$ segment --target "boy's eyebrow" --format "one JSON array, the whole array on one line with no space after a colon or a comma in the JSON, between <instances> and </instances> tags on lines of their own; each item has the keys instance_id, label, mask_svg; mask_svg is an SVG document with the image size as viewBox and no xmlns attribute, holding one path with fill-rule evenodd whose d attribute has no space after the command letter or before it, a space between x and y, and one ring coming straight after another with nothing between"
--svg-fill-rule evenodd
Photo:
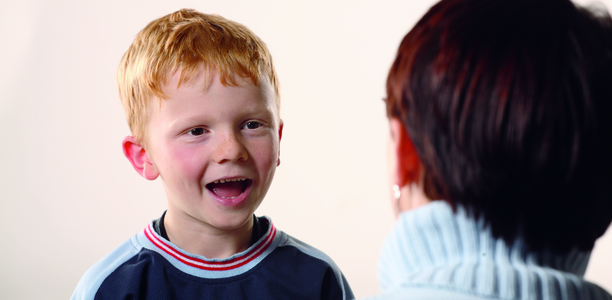
<instances>
[{"instance_id":1,"label":"boy's eyebrow","mask_svg":"<svg viewBox=\"0 0 612 300\"><path fill-rule=\"evenodd\" d=\"M214 117L196 114L189 116L180 116L174 119L168 120L166 128L174 129L177 127L183 127L188 125L186 124L192 124L188 126L193 126L194 124L204 126L208 123L214 121ZM246 119L254 117L261 118L268 117L273 119L275 114L273 105L271 106L258 106L251 109L240 115L234 117L238 119L242 118Z\"/></svg>"},{"instance_id":2,"label":"boy's eyebrow","mask_svg":"<svg viewBox=\"0 0 612 300\"><path fill-rule=\"evenodd\" d=\"M206 116L196 115L191 116L180 116L173 119L169 120L166 127L171 130L181 130L191 126L206 126L206 123L209 123L210 118Z\"/></svg>"}]
</instances>

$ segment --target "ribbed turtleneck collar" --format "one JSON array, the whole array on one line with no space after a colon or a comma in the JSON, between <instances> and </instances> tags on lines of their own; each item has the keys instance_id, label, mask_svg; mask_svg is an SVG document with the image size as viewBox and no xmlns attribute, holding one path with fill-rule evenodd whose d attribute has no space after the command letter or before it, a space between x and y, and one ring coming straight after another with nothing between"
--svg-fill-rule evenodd
<instances>
[{"instance_id":1,"label":"ribbed turtleneck collar","mask_svg":"<svg viewBox=\"0 0 612 300\"><path fill-rule=\"evenodd\" d=\"M574 251L566 255L528 252L524 244L520 240L509 246L502 239L494 239L482 220L478 221L468 217L464 209L458 208L456 215L445 201L435 201L429 204L400 215L383 248L379 263L379 279L383 293L391 293L415 287L427 287L449 291L456 291L464 294L501 299L601 299L593 296L609 294L583 279L590 253Z\"/></svg>"}]
</instances>

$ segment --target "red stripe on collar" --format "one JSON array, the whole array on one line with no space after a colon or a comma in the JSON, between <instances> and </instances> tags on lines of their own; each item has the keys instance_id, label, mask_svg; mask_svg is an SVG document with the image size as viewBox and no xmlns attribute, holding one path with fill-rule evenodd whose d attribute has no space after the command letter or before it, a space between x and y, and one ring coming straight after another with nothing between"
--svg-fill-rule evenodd
<instances>
[{"instance_id":1,"label":"red stripe on collar","mask_svg":"<svg viewBox=\"0 0 612 300\"><path fill-rule=\"evenodd\" d=\"M151 225L147 226L144 231L147 238L157 247L174 258L187 265L204 270L215 271L224 271L238 268L252 261L264 252L271 244L276 234L276 229L270 221L270 229L264 241L263 241L255 247L242 255L233 258L229 260L219 261L209 261L187 255L182 253L155 235Z\"/></svg>"}]
</instances>

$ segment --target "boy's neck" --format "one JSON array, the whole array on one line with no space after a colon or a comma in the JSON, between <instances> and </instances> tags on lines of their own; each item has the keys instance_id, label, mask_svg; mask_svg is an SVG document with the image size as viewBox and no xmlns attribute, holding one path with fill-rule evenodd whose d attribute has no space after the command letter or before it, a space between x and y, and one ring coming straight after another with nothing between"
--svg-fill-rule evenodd
<instances>
[{"instance_id":1,"label":"boy's neck","mask_svg":"<svg viewBox=\"0 0 612 300\"><path fill-rule=\"evenodd\" d=\"M176 214L169 209L164 219L164 224L169 240L180 248L192 254L200 255L210 259L216 258L221 259L226 258L240 252L244 251L250 247L253 229L253 216L242 226L238 228L229 230L224 230L213 227L189 216Z\"/></svg>"}]
</instances>

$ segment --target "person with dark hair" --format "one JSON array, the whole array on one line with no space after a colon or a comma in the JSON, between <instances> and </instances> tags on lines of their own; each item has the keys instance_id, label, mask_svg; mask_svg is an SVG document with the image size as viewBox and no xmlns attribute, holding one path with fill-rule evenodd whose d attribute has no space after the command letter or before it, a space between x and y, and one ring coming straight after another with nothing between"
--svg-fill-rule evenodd
<instances>
[{"instance_id":1,"label":"person with dark hair","mask_svg":"<svg viewBox=\"0 0 612 300\"><path fill-rule=\"evenodd\" d=\"M612 20L605 10L588 10L565 0L442 0L431 8L402 41L388 77L386 105L391 131L391 168L394 187L393 199L398 219L383 248L379 263L379 279L384 299L612 299L608 292L583 278L593 245L612 222L612 158L609 147L612 131Z\"/></svg>"}]
</instances>

